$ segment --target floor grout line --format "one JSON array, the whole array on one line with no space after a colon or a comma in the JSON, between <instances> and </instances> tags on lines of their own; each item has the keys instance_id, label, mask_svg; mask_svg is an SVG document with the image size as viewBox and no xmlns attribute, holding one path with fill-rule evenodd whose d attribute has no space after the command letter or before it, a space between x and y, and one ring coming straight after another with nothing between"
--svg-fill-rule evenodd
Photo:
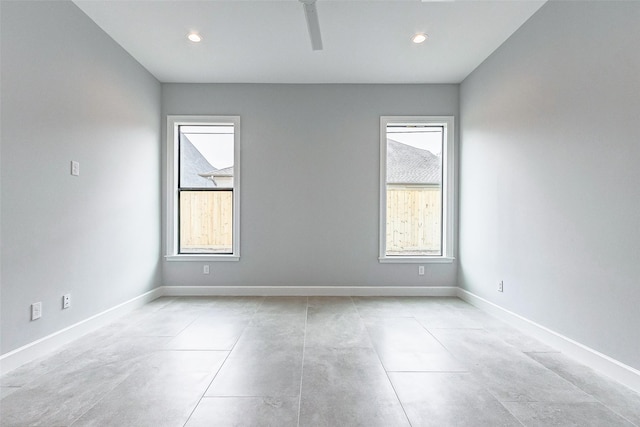
<instances>
[{"instance_id":1,"label":"floor grout line","mask_svg":"<svg viewBox=\"0 0 640 427\"><path fill-rule=\"evenodd\" d=\"M363 318L355 303L351 297L351 300L361 321L364 325L368 336L372 344L372 348L382 368L389 383L404 414L406 420L409 426L413 426L412 425L411 421L394 385L389 376L389 372L385 368L377 349L376 348L375 343ZM411 318L416 318L412 316Z\"/></svg>"},{"instance_id":2,"label":"floor grout line","mask_svg":"<svg viewBox=\"0 0 640 427\"><path fill-rule=\"evenodd\" d=\"M303 343L302 360L300 377L299 398L298 403L298 407L297 426L299 427L300 423L301 409L302 395L302 391L304 375L304 366L306 350L306 341L307 329L309 306L309 297L306 297L305 319L304 332Z\"/></svg>"},{"instance_id":3,"label":"floor grout line","mask_svg":"<svg viewBox=\"0 0 640 427\"><path fill-rule=\"evenodd\" d=\"M184 423L183 427L185 427L204 398L206 398L206 393L213 383L219 373L223 368L226 362L229 358L233 350L253 320L257 312L264 302L265 298L263 296L260 304L258 304L251 315L251 318L247 322L238 337L229 351L227 355L216 372L215 373L196 404ZM211 397L217 397L216 395Z\"/></svg>"}]
</instances>

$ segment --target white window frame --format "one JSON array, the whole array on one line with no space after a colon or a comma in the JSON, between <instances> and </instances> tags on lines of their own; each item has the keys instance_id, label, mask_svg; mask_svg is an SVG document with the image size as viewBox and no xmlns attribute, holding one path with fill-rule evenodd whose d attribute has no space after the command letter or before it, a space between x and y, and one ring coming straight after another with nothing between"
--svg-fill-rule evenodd
<instances>
[{"instance_id":1,"label":"white window frame","mask_svg":"<svg viewBox=\"0 0 640 427\"><path fill-rule=\"evenodd\" d=\"M450 263L454 262L455 246L455 177L454 116L381 116L380 121L380 174L379 251L379 263ZM394 124L425 124L444 127L443 146L442 152L443 160L442 193L442 255L398 256L386 255L386 219L387 203L386 180L387 140L387 125Z\"/></svg>"},{"instance_id":2,"label":"white window frame","mask_svg":"<svg viewBox=\"0 0 640 427\"><path fill-rule=\"evenodd\" d=\"M240 116L195 116L167 115L167 172L166 217L166 259L170 261L240 261L240 181L241 175ZM215 254L211 253L199 254L180 254L178 246L178 187L179 179L178 175L179 169L178 165L179 157L179 127L183 125L216 125L219 124L234 124L234 158L233 213L233 238L231 254Z\"/></svg>"}]
</instances>

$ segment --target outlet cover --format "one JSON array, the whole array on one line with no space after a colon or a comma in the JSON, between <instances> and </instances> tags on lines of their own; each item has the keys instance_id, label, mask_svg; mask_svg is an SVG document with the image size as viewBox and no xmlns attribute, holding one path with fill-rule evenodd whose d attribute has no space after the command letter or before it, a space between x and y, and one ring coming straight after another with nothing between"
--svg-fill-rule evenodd
<instances>
[{"instance_id":1,"label":"outlet cover","mask_svg":"<svg viewBox=\"0 0 640 427\"><path fill-rule=\"evenodd\" d=\"M504 286L504 284L502 280L498 282L498 284L497 288L498 292L503 292Z\"/></svg>"},{"instance_id":2,"label":"outlet cover","mask_svg":"<svg viewBox=\"0 0 640 427\"><path fill-rule=\"evenodd\" d=\"M71 307L71 294L67 294L63 296L62 301L62 307L63 309L67 309Z\"/></svg>"},{"instance_id":3,"label":"outlet cover","mask_svg":"<svg viewBox=\"0 0 640 427\"><path fill-rule=\"evenodd\" d=\"M42 303L40 302L36 302L31 305L31 320L35 320L40 318L42 315Z\"/></svg>"},{"instance_id":4,"label":"outlet cover","mask_svg":"<svg viewBox=\"0 0 640 427\"><path fill-rule=\"evenodd\" d=\"M71 161L71 175L75 176L79 176L80 174L80 165L78 161Z\"/></svg>"}]
</instances>

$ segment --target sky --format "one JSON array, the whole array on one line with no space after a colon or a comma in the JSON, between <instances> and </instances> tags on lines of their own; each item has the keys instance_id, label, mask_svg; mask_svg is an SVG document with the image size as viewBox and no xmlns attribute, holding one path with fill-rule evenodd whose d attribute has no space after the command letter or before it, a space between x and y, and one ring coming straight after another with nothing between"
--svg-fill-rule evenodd
<instances>
[{"instance_id":1,"label":"sky","mask_svg":"<svg viewBox=\"0 0 640 427\"><path fill-rule=\"evenodd\" d=\"M397 130L390 128L387 129L387 137L396 141L415 147L429 151L436 155L440 156L442 151L442 130L438 127L434 127L427 129L416 129L402 128L401 130Z\"/></svg>"},{"instance_id":2,"label":"sky","mask_svg":"<svg viewBox=\"0 0 640 427\"><path fill-rule=\"evenodd\" d=\"M234 143L233 126L182 126L181 130L198 150L213 167L217 169L223 169L234 165Z\"/></svg>"}]
</instances>

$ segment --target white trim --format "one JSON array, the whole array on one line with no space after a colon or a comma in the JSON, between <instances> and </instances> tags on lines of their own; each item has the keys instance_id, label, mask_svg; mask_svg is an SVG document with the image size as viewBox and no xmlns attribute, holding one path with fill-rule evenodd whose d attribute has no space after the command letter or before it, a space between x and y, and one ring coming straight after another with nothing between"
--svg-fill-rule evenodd
<instances>
[{"instance_id":1,"label":"white trim","mask_svg":"<svg viewBox=\"0 0 640 427\"><path fill-rule=\"evenodd\" d=\"M167 115L167 131L166 196L166 258L172 261L191 261L195 260L208 261L238 261L240 257L240 223L241 175L241 129L240 116L236 115L230 116L213 116L199 115L195 116L175 115ZM178 254L178 237L177 212L178 206L177 199L178 169L177 165L179 144L178 127L182 125L207 125L229 123L234 125L234 163L233 196L233 253L228 255L206 254L206 258L202 255L195 255L199 258L194 258L194 254Z\"/></svg>"},{"instance_id":2,"label":"white trim","mask_svg":"<svg viewBox=\"0 0 640 427\"><path fill-rule=\"evenodd\" d=\"M35 359L46 355L60 347L86 334L106 325L118 318L162 296L164 291L160 288L157 288L150 291L65 328L23 346L0 356L0 375L4 374L18 367Z\"/></svg>"},{"instance_id":3,"label":"white trim","mask_svg":"<svg viewBox=\"0 0 640 427\"><path fill-rule=\"evenodd\" d=\"M450 296L455 297L457 288L452 286L432 287L409 287L387 286L376 287L370 286L162 286L163 295L168 296Z\"/></svg>"},{"instance_id":4,"label":"white trim","mask_svg":"<svg viewBox=\"0 0 640 427\"><path fill-rule=\"evenodd\" d=\"M410 263L433 264L449 264L454 262L456 258L446 257L440 257L418 256L414 257L406 256L396 256L398 257L390 256L378 258L380 263Z\"/></svg>"},{"instance_id":5,"label":"white trim","mask_svg":"<svg viewBox=\"0 0 640 427\"><path fill-rule=\"evenodd\" d=\"M444 127L444 133L443 138L444 144L442 152L444 169L442 187L443 202L442 207L442 253L443 257L432 257L426 256L422 257L425 263L432 262L452 262L455 256L456 229L455 224L456 199L455 168L455 116L380 116L380 159L379 182L379 259L381 263L387 262L402 263L414 263L416 257L386 256L386 189L387 125L391 123L411 123L430 124L436 126L440 125ZM443 261L427 261L431 259L440 259Z\"/></svg>"},{"instance_id":6,"label":"white trim","mask_svg":"<svg viewBox=\"0 0 640 427\"><path fill-rule=\"evenodd\" d=\"M518 328L569 356L599 372L604 374L635 391L640 393L640 371L582 344L545 327L461 288L457 288L457 296L467 302Z\"/></svg>"},{"instance_id":7,"label":"white trim","mask_svg":"<svg viewBox=\"0 0 640 427\"><path fill-rule=\"evenodd\" d=\"M163 258L168 261L197 261L206 262L229 261L239 261L241 257L230 255L222 255L208 254L204 255L198 254L179 254L175 255L168 255Z\"/></svg>"}]
</instances>

